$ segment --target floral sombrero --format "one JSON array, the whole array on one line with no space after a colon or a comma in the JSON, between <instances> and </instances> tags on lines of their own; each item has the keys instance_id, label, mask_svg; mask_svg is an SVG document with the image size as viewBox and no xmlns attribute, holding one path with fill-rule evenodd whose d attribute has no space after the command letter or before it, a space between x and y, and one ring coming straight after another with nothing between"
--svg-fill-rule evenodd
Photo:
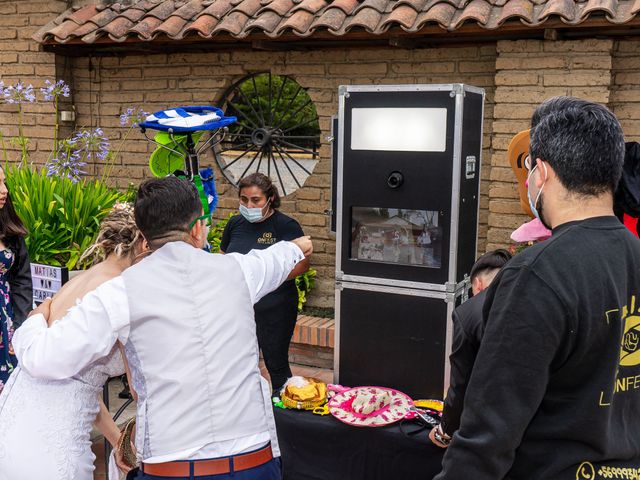
<instances>
[{"instance_id":1,"label":"floral sombrero","mask_svg":"<svg viewBox=\"0 0 640 480\"><path fill-rule=\"evenodd\" d=\"M330 413L339 420L350 425L366 427L377 427L387 425L403 419L413 406L413 401L406 394L390 388L371 386L363 386L350 389L336 395L330 400L328 405Z\"/></svg>"}]
</instances>

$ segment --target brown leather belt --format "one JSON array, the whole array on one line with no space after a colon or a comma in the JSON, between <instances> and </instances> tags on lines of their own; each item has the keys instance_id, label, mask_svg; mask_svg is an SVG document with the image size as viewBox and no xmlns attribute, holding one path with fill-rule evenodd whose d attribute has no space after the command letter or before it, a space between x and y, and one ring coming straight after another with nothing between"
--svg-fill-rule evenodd
<instances>
[{"instance_id":1,"label":"brown leather belt","mask_svg":"<svg viewBox=\"0 0 640 480\"><path fill-rule=\"evenodd\" d=\"M191 465L193 465L193 476L203 476L225 474L234 471L241 471L250 469L264 464L272 460L273 456L271 446L267 446L259 450L253 452L215 459L182 461L176 461L161 463L143 463L142 468L145 474L168 477L189 477L191 474Z\"/></svg>"}]
</instances>

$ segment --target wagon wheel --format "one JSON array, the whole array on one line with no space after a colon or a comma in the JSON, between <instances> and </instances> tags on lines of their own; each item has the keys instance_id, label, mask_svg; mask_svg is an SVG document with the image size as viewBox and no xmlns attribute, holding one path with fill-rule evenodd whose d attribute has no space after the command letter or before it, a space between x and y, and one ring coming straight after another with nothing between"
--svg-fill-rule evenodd
<instances>
[{"instance_id":1,"label":"wagon wheel","mask_svg":"<svg viewBox=\"0 0 640 480\"><path fill-rule=\"evenodd\" d=\"M244 78L230 87L223 95L219 105L228 116L236 116L238 120L220 143L213 148L215 159L226 179L236 187L241 178L253 172L261 172L272 178L283 196L292 193L303 185L307 178L313 171L319 157L320 135L317 112L307 92L291 78L267 73L257 73Z\"/></svg>"}]
</instances>

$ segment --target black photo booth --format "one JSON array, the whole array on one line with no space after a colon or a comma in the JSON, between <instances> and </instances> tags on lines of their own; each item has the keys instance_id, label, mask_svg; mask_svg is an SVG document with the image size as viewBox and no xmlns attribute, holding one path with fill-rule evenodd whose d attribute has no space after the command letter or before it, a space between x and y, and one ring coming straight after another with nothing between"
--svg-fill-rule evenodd
<instances>
[{"instance_id":1,"label":"black photo booth","mask_svg":"<svg viewBox=\"0 0 640 480\"><path fill-rule=\"evenodd\" d=\"M484 90L460 84L441 85L340 86L335 175L336 245L336 320L335 381L345 385L381 385L398 389L416 398L442 398L448 383L452 331L451 312L467 295L469 284L467 275L476 257Z\"/></svg>"}]
</instances>

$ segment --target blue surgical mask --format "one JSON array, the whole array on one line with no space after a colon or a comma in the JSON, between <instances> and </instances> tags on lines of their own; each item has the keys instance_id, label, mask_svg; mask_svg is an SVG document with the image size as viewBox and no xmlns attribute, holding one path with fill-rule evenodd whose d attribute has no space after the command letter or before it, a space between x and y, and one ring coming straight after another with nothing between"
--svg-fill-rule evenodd
<instances>
[{"instance_id":1,"label":"blue surgical mask","mask_svg":"<svg viewBox=\"0 0 640 480\"><path fill-rule=\"evenodd\" d=\"M268 207L270 202L267 202L264 207L260 208L261 207L249 208L244 205L240 204L239 210L241 214L245 219L251 223L255 223L259 222L263 220L265 215L264 216L263 210L266 208L268 212Z\"/></svg>"}]
</instances>

